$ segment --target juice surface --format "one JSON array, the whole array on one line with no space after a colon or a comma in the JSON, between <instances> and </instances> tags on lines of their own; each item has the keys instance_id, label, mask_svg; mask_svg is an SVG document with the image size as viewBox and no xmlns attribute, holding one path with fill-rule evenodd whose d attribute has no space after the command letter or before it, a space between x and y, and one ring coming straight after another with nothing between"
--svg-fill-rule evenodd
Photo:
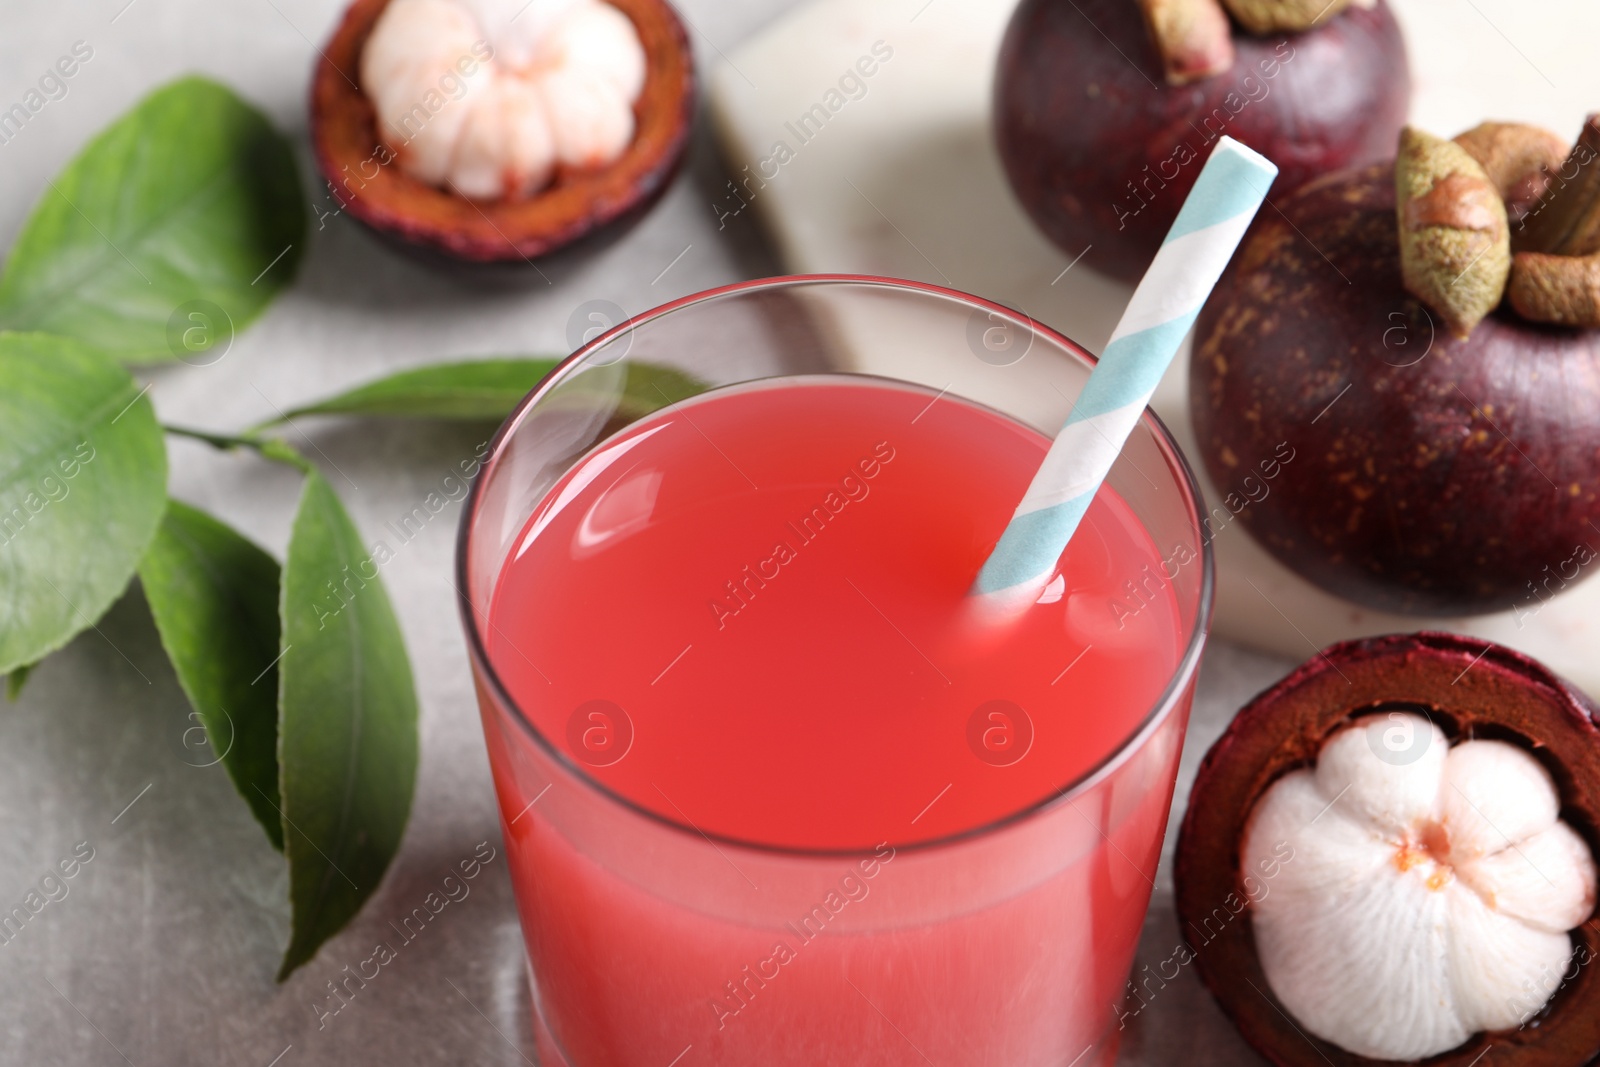
<instances>
[{"instance_id":1,"label":"juice surface","mask_svg":"<svg viewBox=\"0 0 1600 1067\"><path fill-rule=\"evenodd\" d=\"M967 590L1048 448L1048 439L1002 416L954 398L872 379L834 376L767 381L717 390L643 420L608 440L571 470L536 509L501 574L490 609L489 657L513 698L545 735L590 776L636 804L712 836L804 850L869 849L880 842L915 843L978 828L1054 796L1114 753L1153 709L1183 652L1176 599L1166 577L1188 561L1161 552L1120 497L1103 486L1061 562L1061 577L1023 617L1001 629L974 624Z\"/></svg>"}]
</instances>

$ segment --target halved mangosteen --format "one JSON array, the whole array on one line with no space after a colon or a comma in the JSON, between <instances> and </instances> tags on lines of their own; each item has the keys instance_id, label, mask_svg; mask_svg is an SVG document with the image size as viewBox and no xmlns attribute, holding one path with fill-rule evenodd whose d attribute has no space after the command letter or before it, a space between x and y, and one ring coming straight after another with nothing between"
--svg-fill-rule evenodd
<instances>
[{"instance_id":1,"label":"halved mangosteen","mask_svg":"<svg viewBox=\"0 0 1600 1067\"><path fill-rule=\"evenodd\" d=\"M1419 1062L1448 1067L1492 1062L1523 1067L1579 1067L1600 1055L1600 924L1594 919L1596 815L1600 813L1600 738L1592 702L1541 665L1509 649L1450 634L1422 633L1349 642L1326 650L1249 703L1203 759L1177 844L1175 876L1179 922L1203 981L1252 1045L1278 1067Z\"/></svg>"},{"instance_id":2,"label":"halved mangosteen","mask_svg":"<svg viewBox=\"0 0 1600 1067\"><path fill-rule=\"evenodd\" d=\"M312 81L310 126L315 160L341 206L373 230L409 249L475 263L531 261L604 229L615 230L640 218L663 194L684 157L696 102L692 49L681 20L667 0L615 0L587 7L615 9L630 23L643 54L643 75L631 104L632 132L615 158L558 151L548 167L522 162L544 150L532 140L582 137L585 117L600 111L584 85L568 86L567 98L577 112L564 132L554 120L547 132L522 130L523 147L492 143L496 130L466 131L509 157L501 175L493 172L492 151L486 179L469 189L437 164L407 167L408 142L420 132L432 139L452 108L473 91L469 81L504 60L492 42L515 32L509 51L527 53L535 19L515 29L477 30L470 47L460 48L459 69L443 64L431 78L440 82L398 98L398 113L421 109L416 126L382 122L363 69L364 53L391 5L430 6L429 16L468 20L494 6L445 0L355 0L324 49ZM517 109L536 105L540 94L519 84L495 110L509 122ZM430 36L413 25L391 34L390 47L413 47ZM535 0L535 6L564 10L576 4ZM536 78L540 72L523 70L516 78ZM525 16L512 3L513 22Z\"/></svg>"}]
</instances>

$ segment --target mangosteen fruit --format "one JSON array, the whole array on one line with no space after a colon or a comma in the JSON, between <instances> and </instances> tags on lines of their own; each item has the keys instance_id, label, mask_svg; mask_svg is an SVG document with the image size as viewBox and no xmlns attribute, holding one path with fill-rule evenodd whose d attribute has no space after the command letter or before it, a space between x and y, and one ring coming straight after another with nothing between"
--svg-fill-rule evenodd
<instances>
[{"instance_id":1,"label":"mangosteen fruit","mask_svg":"<svg viewBox=\"0 0 1600 1067\"><path fill-rule=\"evenodd\" d=\"M1330 647L1249 703L1203 759L1176 846L1175 883L1180 926L1199 975L1250 1044L1277 1067L1419 1062L1445 1067L1492 1063L1516 1067L1579 1067L1600 1057L1600 976L1591 965L1600 951L1600 924L1596 923L1595 813L1600 812L1600 738L1594 704L1538 663L1508 649L1452 634L1418 633L1357 641Z\"/></svg>"},{"instance_id":2,"label":"mangosteen fruit","mask_svg":"<svg viewBox=\"0 0 1600 1067\"><path fill-rule=\"evenodd\" d=\"M1308 184L1259 217L1197 320L1189 402L1205 467L1248 531L1278 559L1310 581L1349 600L1383 610L1441 615L1531 610L1588 573L1600 540L1600 249L1600 184L1579 160L1600 154L1600 122L1592 121L1572 153L1553 147L1547 130L1471 132L1452 142L1405 130L1398 161L1338 173ZM1252 466L1292 455L1270 493L1244 504Z\"/></svg>"},{"instance_id":3,"label":"mangosteen fruit","mask_svg":"<svg viewBox=\"0 0 1600 1067\"><path fill-rule=\"evenodd\" d=\"M532 261L600 230L638 219L662 195L683 158L692 125L695 85L692 52L683 24L667 0L355 0L323 51L311 85L310 126L315 159L341 209L403 247L454 260L481 263Z\"/></svg>"},{"instance_id":4,"label":"mangosteen fruit","mask_svg":"<svg viewBox=\"0 0 1600 1067\"><path fill-rule=\"evenodd\" d=\"M993 105L997 148L1019 202L1045 234L1066 252L1113 276L1133 280L1149 265L1215 141L1225 133L1267 156L1281 168L1275 188L1285 191L1332 171L1387 158L1406 115L1410 90L1407 56L1397 23L1383 0L1364 6L1318 0L1021 0L1007 28L1000 52Z\"/></svg>"}]
</instances>

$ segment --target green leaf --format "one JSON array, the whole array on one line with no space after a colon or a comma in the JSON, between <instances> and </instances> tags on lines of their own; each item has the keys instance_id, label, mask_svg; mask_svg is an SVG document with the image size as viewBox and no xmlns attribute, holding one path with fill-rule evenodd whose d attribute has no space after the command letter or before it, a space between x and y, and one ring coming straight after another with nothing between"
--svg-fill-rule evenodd
<instances>
[{"instance_id":1,"label":"green leaf","mask_svg":"<svg viewBox=\"0 0 1600 1067\"><path fill-rule=\"evenodd\" d=\"M288 412L285 418L306 415L325 414L492 420L502 419L560 361L552 359L493 359L429 365L388 376L332 397Z\"/></svg>"},{"instance_id":2,"label":"green leaf","mask_svg":"<svg viewBox=\"0 0 1600 1067\"><path fill-rule=\"evenodd\" d=\"M683 372L667 366L632 361L627 368L627 377L617 414L624 419L630 421L709 390L710 385Z\"/></svg>"},{"instance_id":3,"label":"green leaf","mask_svg":"<svg viewBox=\"0 0 1600 1067\"><path fill-rule=\"evenodd\" d=\"M340 501L320 473L309 470L293 526L282 584L283 654L279 668L280 696L279 744L280 781L292 911L292 931L279 974L280 980L310 958L322 943L343 927L375 889L400 843L412 799L418 752L416 696L400 630L376 567Z\"/></svg>"},{"instance_id":4,"label":"green leaf","mask_svg":"<svg viewBox=\"0 0 1600 1067\"><path fill-rule=\"evenodd\" d=\"M127 371L102 355L68 338L0 333L0 674L31 664L95 623L127 585L166 508L166 452L151 404Z\"/></svg>"},{"instance_id":5,"label":"green leaf","mask_svg":"<svg viewBox=\"0 0 1600 1067\"><path fill-rule=\"evenodd\" d=\"M286 413L285 418L306 415L366 415L497 421L504 418L560 361L552 359L525 359L505 358L429 365L397 373L330 398ZM627 378L619 403L619 414L630 420L706 390L709 386L678 370L660 365L633 363L627 366ZM573 388L581 388L581 377Z\"/></svg>"},{"instance_id":6,"label":"green leaf","mask_svg":"<svg viewBox=\"0 0 1600 1067\"><path fill-rule=\"evenodd\" d=\"M163 645L215 754L277 849L283 850L282 818L279 808L277 753L277 662L279 651L279 565L267 552L212 516L173 499L138 571Z\"/></svg>"},{"instance_id":7,"label":"green leaf","mask_svg":"<svg viewBox=\"0 0 1600 1067\"><path fill-rule=\"evenodd\" d=\"M210 363L226 351L205 355L214 345L226 346L295 274L305 242L306 208L290 144L255 110L222 85L188 76L155 91L91 141L47 187L12 249L0 287L0 329L40 331L77 338L129 363L181 358Z\"/></svg>"},{"instance_id":8,"label":"green leaf","mask_svg":"<svg viewBox=\"0 0 1600 1067\"><path fill-rule=\"evenodd\" d=\"M23 687L36 664L30 664L15 668L6 675L6 700L13 702L20 697Z\"/></svg>"}]
</instances>

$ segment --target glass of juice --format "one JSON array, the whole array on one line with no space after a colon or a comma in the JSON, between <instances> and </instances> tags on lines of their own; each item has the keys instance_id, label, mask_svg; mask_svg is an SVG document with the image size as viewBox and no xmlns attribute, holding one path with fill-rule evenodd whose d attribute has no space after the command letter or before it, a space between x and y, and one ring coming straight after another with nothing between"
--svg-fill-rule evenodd
<instances>
[{"instance_id":1,"label":"glass of juice","mask_svg":"<svg viewBox=\"0 0 1600 1067\"><path fill-rule=\"evenodd\" d=\"M1003 625L974 612L967 592L1095 361L1081 347L1021 314L951 290L883 279L830 276L759 281L693 296L631 319L586 343L527 397L500 430L466 507L457 558L463 615L531 975L536 1042L545 1067L916 1067L1087 1067L1115 1059L1125 985L1152 889L1212 596L1211 562L1192 474L1164 427L1147 412L1035 605Z\"/></svg>"}]
</instances>

